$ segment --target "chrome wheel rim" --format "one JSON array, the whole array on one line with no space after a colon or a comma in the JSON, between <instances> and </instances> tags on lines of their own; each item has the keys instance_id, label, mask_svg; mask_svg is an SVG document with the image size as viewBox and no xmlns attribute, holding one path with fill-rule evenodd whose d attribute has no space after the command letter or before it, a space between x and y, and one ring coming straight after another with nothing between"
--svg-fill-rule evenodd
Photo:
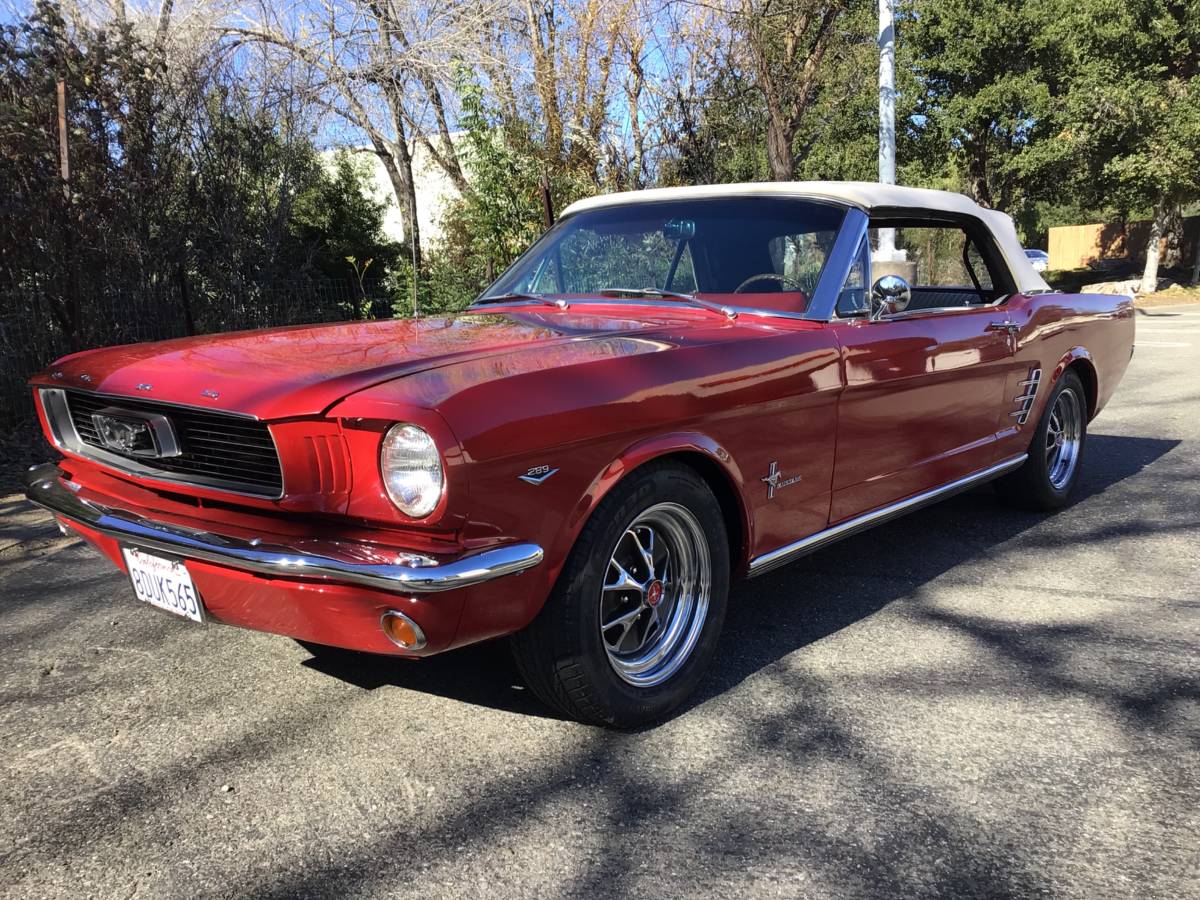
<instances>
[{"instance_id":1,"label":"chrome wheel rim","mask_svg":"<svg viewBox=\"0 0 1200 900\"><path fill-rule=\"evenodd\" d=\"M1046 432L1045 449L1047 472L1050 483L1057 490L1063 490L1070 482L1079 459L1082 433L1082 408L1077 394L1070 388L1066 388L1057 397L1052 408Z\"/></svg>"},{"instance_id":2,"label":"chrome wheel rim","mask_svg":"<svg viewBox=\"0 0 1200 900\"><path fill-rule=\"evenodd\" d=\"M710 549L700 521L685 507L664 501L645 510L621 533L609 557L599 601L599 633L609 661L619 678L637 687L653 687L664 683L679 671L694 650L707 618L712 586Z\"/></svg>"}]
</instances>

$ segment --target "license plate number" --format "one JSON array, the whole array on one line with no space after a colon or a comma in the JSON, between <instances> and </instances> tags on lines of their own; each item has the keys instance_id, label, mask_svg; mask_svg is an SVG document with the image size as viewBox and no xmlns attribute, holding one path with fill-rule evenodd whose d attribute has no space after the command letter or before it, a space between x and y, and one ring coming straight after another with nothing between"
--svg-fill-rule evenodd
<instances>
[{"instance_id":1,"label":"license plate number","mask_svg":"<svg viewBox=\"0 0 1200 900\"><path fill-rule=\"evenodd\" d=\"M135 595L138 599L171 613L199 622L204 622L203 606L189 574L182 562L158 556L133 548L122 548L128 571Z\"/></svg>"}]
</instances>

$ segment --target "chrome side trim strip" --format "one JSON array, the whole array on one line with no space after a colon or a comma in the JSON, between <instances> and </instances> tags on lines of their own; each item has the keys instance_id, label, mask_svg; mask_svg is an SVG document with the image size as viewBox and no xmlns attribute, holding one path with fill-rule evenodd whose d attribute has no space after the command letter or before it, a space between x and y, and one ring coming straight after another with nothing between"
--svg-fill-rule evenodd
<instances>
[{"instance_id":1,"label":"chrome side trim strip","mask_svg":"<svg viewBox=\"0 0 1200 900\"><path fill-rule=\"evenodd\" d=\"M520 543L490 549L442 563L423 555L399 550L387 551L392 558L405 562L383 563L336 557L173 525L82 499L63 483L61 470L51 463L34 467L24 475L26 499L63 518L120 541L149 550L158 550L193 560L201 560L266 575L356 584L399 593L431 593L463 588L527 570L541 563L544 551L536 544Z\"/></svg>"},{"instance_id":2,"label":"chrome side trim strip","mask_svg":"<svg viewBox=\"0 0 1200 900\"><path fill-rule=\"evenodd\" d=\"M851 519L757 557L750 562L748 575L754 577L763 574L819 549L915 510L998 477L1022 465L1029 456L1025 452L1007 460L954 481Z\"/></svg>"}]
</instances>

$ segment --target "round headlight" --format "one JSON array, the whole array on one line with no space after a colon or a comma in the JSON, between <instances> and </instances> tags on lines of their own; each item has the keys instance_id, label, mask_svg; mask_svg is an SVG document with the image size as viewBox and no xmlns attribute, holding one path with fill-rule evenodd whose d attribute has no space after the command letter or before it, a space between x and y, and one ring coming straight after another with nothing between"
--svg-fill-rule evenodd
<instances>
[{"instance_id":1,"label":"round headlight","mask_svg":"<svg viewBox=\"0 0 1200 900\"><path fill-rule=\"evenodd\" d=\"M381 469L385 488L392 502L405 514L414 518L423 518L433 512L440 500L445 487L445 477L438 449L431 436L422 428L409 424L396 424L385 434L381 451Z\"/></svg>"}]
</instances>

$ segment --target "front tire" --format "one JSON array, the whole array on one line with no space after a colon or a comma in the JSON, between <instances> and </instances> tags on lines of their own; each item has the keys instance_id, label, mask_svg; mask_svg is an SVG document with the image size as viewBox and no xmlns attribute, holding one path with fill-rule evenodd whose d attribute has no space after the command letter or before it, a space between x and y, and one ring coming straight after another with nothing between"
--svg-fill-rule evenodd
<instances>
[{"instance_id":1,"label":"front tire","mask_svg":"<svg viewBox=\"0 0 1200 900\"><path fill-rule=\"evenodd\" d=\"M1031 440L1028 459L1020 468L996 482L998 493L1007 501L1019 507L1043 511L1057 510L1068 504L1079 479L1087 434L1087 397L1080 378L1069 369L1056 382Z\"/></svg>"},{"instance_id":2,"label":"front tire","mask_svg":"<svg viewBox=\"0 0 1200 900\"><path fill-rule=\"evenodd\" d=\"M725 524L719 503L703 480L692 469L672 464L652 464L631 474L601 502L583 529L546 604L532 623L512 639L514 658L527 684L542 701L569 717L587 723L629 728L662 718L692 693L714 655L725 614L731 558Z\"/></svg>"}]
</instances>

